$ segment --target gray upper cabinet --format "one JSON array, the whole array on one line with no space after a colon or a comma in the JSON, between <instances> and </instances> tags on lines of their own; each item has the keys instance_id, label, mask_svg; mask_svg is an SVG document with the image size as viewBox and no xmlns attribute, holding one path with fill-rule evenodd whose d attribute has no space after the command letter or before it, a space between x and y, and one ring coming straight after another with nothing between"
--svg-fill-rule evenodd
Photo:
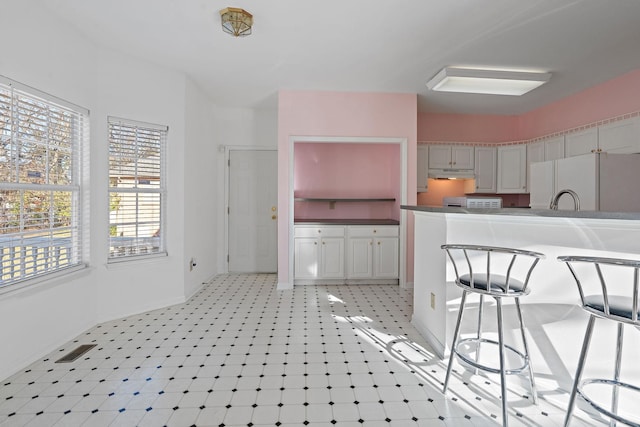
<instances>
[{"instance_id":1,"label":"gray upper cabinet","mask_svg":"<svg viewBox=\"0 0 640 427\"><path fill-rule=\"evenodd\" d=\"M497 190L496 178L497 166L497 149L494 147L484 147L480 146L475 148L475 187L472 192L479 193L495 193Z\"/></svg>"},{"instance_id":2,"label":"gray upper cabinet","mask_svg":"<svg viewBox=\"0 0 640 427\"><path fill-rule=\"evenodd\" d=\"M474 147L465 145L428 145L428 161L429 169L474 169Z\"/></svg>"},{"instance_id":3,"label":"gray upper cabinet","mask_svg":"<svg viewBox=\"0 0 640 427\"><path fill-rule=\"evenodd\" d=\"M429 151L427 145L418 145L417 148L417 193L426 192L428 188L428 157Z\"/></svg>"},{"instance_id":4,"label":"gray upper cabinet","mask_svg":"<svg viewBox=\"0 0 640 427\"><path fill-rule=\"evenodd\" d=\"M500 146L497 152L498 156L497 193L526 193L526 179L527 169L526 160L527 148L525 144L512 145Z\"/></svg>"},{"instance_id":5,"label":"gray upper cabinet","mask_svg":"<svg viewBox=\"0 0 640 427\"><path fill-rule=\"evenodd\" d=\"M566 157L571 157L594 152L598 149L598 129L595 127L576 132L567 134L565 138L565 153Z\"/></svg>"},{"instance_id":6,"label":"gray upper cabinet","mask_svg":"<svg viewBox=\"0 0 640 427\"><path fill-rule=\"evenodd\" d=\"M530 175L531 165L535 163L541 162L545 160L545 141L541 140L533 143L526 144L526 156L527 174L526 172L527 180L527 191L529 191Z\"/></svg>"},{"instance_id":7,"label":"gray upper cabinet","mask_svg":"<svg viewBox=\"0 0 640 427\"><path fill-rule=\"evenodd\" d=\"M627 154L640 152L640 117L633 117L635 118L626 119L602 125L598 127L598 140L599 148L602 152L619 153Z\"/></svg>"},{"instance_id":8,"label":"gray upper cabinet","mask_svg":"<svg viewBox=\"0 0 640 427\"><path fill-rule=\"evenodd\" d=\"M560 159L565 157L565 136L563 135L554 137L544 140L544 161L555 160Z\"/></svg>"}]
</instances>

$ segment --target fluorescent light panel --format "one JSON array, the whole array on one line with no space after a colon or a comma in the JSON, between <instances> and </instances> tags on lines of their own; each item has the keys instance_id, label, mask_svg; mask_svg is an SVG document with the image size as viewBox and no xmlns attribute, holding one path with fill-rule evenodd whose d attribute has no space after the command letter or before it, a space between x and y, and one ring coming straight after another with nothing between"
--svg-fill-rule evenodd
<instances>
[{"instance_id":1,"label":"fluorescent light panel","mask_svg":"<svg viewBox=\"0 0 640 427\"><path fill-rule=\"evenodd\" d=\"M502 70L492 70L468 68L448 67L443 69L426 84L428 88L435 91L487 94L508 95L521 96L547 82L551 78L551 73Z\"/></svg>"}]
</instances>

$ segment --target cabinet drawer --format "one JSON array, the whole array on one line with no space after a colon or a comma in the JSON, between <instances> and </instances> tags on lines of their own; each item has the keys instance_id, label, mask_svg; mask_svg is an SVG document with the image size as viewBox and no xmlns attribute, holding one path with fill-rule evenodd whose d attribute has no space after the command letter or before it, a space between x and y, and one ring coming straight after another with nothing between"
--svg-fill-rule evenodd
<instances>
[{"instance_id":1,"label":"cabinet drawer","mask_svg":"<svg viewBox=\"0 0 640 427\"><path fill-rule=\"evenodd\" d=\"M348 233L350 237L395 237L399 236L399 230L398 226L348 226Z\"/></svg>"},{"instance_id":2,"label":"cabinet drawer","mask_svg":"<svg viewBox=\"0 0 640 427\"><path fill-rule=\"evenodd\" d=\"M294 226L294 237L344 237L345 231L343 226L320 226L316 227L304 226Z\"/></svg>"}]
</instances>

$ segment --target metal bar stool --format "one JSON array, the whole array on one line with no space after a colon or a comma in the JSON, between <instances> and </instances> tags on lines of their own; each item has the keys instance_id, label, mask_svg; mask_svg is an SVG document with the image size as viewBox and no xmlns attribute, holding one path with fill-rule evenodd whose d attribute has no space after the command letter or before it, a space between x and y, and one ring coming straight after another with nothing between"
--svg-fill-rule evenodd
<instances>
[{"instance_id":1,"label":"metal bar stool","mask_svg":"<svg viewBox=\"0 0 640 427\"><path fill-rule=\"evenodd\" d=\"M453 338L447 371L442 392L446 393L455 355L471 367L493 373L499 373L501 382L503 426L508 426L506 387L506 375L520 373L527 370L534 404L537 403L537 395L533 373L529 357L529 352L519 298L529 293L528 283L533 270L537 263L546 256L540 253L510 248L487 246L455 244L446 244L441 246L446 252L453 265L456 278L455 282L463 291ZM520 351L504 342L502 298L514 298L524 350ZM476 336L460 340L460 331L467 295L471 293L480 294ZM498 341L482 338L482 316L485 295L495 298L497 306L497 323ZM480 362L480 353L481 345L497 345L499 353L499 369ZM506 351L509 351L522 361L521 366L508 369L506 365ZM475 361L460 349L469 345L475 346L476 350ZM521 278L516 280L515 275Z\"/></svg>"},{"instance_id":2,"label":"metal bar stool","mask_svg":"<svg viewBox=\"0 0 640 427\"><path fill-rule=\"evenodd\" d=\"M624 324L640 327L640 313L639 280L640 261L623 259L579 256L559 256L558 260L566 263L577 285L583 309L590 314L585 334L567 410L564 426L569 426L577 395L581 396L592 408L609 418L612 426L619 422L629 426L640 427L640 417L633 420L618 415L618 406L619 390L623 389L627 392L638 393L640 398L640 387L620 381L620 376L623 341L623 328ZM617 341L613 379L593 378L581 380L596 318L611 320L617 322ZM589 385L601 385L612 386L610 410L604 407L586 394L584 388Z\"/></svg>"}]
</instances>

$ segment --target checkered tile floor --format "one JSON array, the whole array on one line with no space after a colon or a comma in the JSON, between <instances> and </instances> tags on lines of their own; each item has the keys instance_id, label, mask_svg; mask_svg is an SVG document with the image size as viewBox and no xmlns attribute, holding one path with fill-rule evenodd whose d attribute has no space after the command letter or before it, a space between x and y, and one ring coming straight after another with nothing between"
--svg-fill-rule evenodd
<instances>
[{"instance_id":1,"label":"checkered tile floor","mask_svg":"<svg viewBox=\"0 0 640 427\"><path fill-rule=\"evenodd\" d=\"M186 303L98 325L31 366L0 383L0 425L14 426L307 426L501 426L498 378L474 375L457 364L446 397L440 391L446 368L411 325L412 293L390 285L304 286L286 291L277 291L275 274L231 274L218 276ZM543 399L532 406L525 382L509 376L510 426L561 426L565 410ZM98 344L75 362L62 364L53 362L81 344ZM572 426L595 425L593 420L576 418Z\"/></svg>"}]
</instances>

